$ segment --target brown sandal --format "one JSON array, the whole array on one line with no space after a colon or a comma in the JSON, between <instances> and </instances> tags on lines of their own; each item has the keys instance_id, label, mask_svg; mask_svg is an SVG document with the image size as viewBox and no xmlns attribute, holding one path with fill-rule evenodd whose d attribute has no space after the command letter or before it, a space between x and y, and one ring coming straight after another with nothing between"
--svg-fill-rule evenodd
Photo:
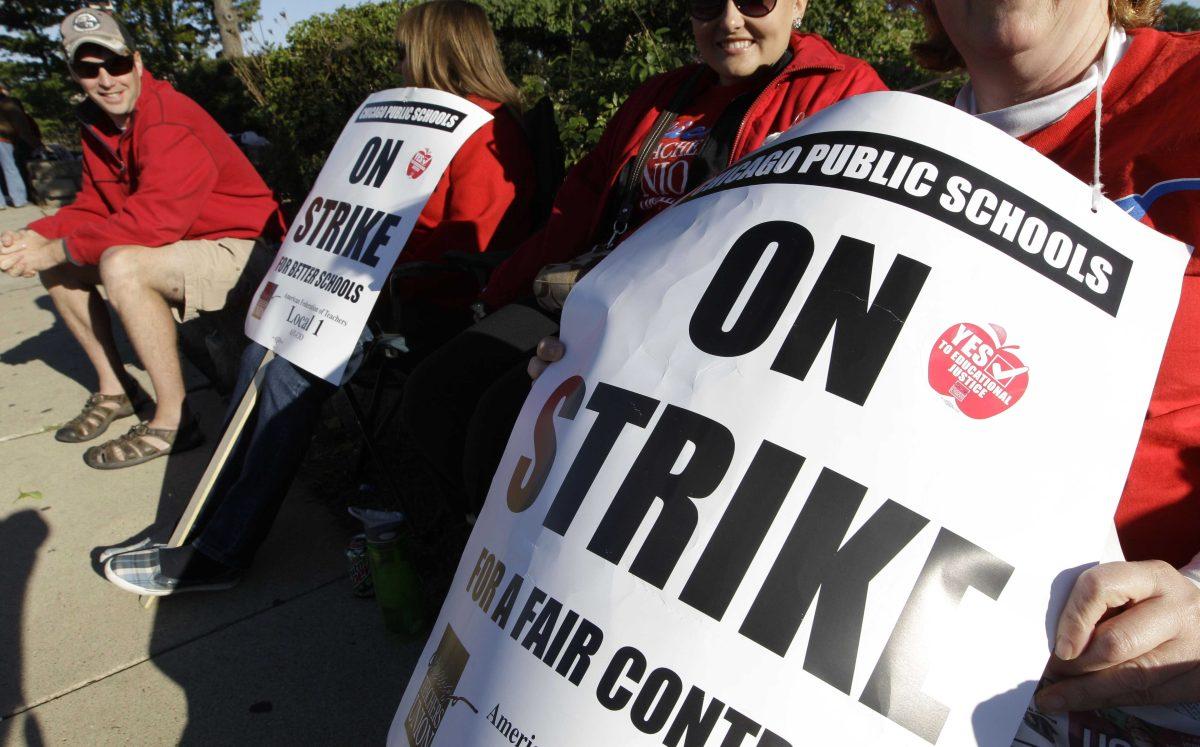
<instances>
[{"instance_id":1,"label":"brown sandal","mask_svg":"<svg viewBox=\"0 0 1200 747\"><path fill-rule=\"evenodd\" d=\"M134 415L141 402L135 403L127 394L107 395L98 393L90 395L80 414L59 428L54 435L56 440L67 443L78 443L92 440L105 432L111 423L115 420ZM136 395L146 396L139 386Z\"/></svg>"},{"instance_id":2,"label":"brown sandal","mask_svg":"<svg viewBox=\"0 0 1200 747\"><path fill-rule=\"evenodd\" d=\"M93 469L110 470L134 466L159 457L188 450L199 446L205 441L197 423L192 419L176 430L151 428L144 422L135 425L126 434L97 446L90 447L83 455L84 462ZM159 447L147 441L146 437L156 438L166 443L166 447Z\"/></svg>"}]
</instances>

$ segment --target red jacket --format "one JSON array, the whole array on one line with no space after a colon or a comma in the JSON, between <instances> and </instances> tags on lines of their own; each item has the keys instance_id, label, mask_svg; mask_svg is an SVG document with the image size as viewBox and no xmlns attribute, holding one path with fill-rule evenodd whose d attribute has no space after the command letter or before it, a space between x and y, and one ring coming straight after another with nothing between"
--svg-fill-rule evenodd
<instances>
[{"instance_id":1,"label":"red jacket","mask_svg":"<svg viewBox=\"0 0 1200 747\"><path fill-rule=\"evenodd\" d=\"M1200 87L1200 35L1179 35L1145 29L1132 32L1132 44L1112 71L1103 90L1101 169L1105 195L1154 228L1196 246L1200 241L1200 147L1195 120L1186 104ZM1119 536L1128 559L1162 559L1182 567L1200 550L1200 257L1193 256L1185 272L1181 299L1125 490L1115 518ZM1075 106L1062 119L1023 140L1090 185L1093 171L1095 95Z\"/></svg>"},{"instance_id":2,"label":"red jacket","mask_svg":"<svg viewBox=\"0 0 1200 747\"><path fill-rule=\"evenodd\" d=\"M96 265L108 247L124 245L157 247L188 239L279 237L284 225L272 192L228 135L197 103L144 71L136 107L124 132L116 129L109 118L89 102L83 108L82 139L84 155L83 186L75 202L52 216L33 222L29 227L48 238L64 238L70 260L79 265Z\"/></svg>"},{"instance_id":3,"label":"red jacket","mask_svg":"<svg viewBox=\"0 0 1200 747\"><path fill-rule=\"evenodd\" d=\"M521 124L502 104L475 96L466 96L468 100L486 110L495 117L469 138L451 161L423 210L400 256L397 266L416 261L441 262L446 251L480 252L511 249L529 235L532 201L536 177L528 140ZM423 273L418 276L401 281L398 288L404 301L423 299L448 307L466 307L479 292L474 280L459 273Z\"/></svg>"},{"instance_id":4,"label":"red jacket","mask_svg":"<svg viewBox=\"0 0 1200 747\"><path fill-rule=\"evenodd\" d=\"M640 148L663 109L669 105L676 90L697 71L697 64L656 76L634 91L610 121L597 145L571 170L557 196L548 224L526 242L494 272L480 299L492 309L532 293L532 282L539 269L548 264L566 261L586 251L594 242L610 193L627 163L636 158ZM768 135L784 131L805 116L853 95L887 89L872 68L865 62L839 53L820 36L793 32L790 43L793 59L750 106L732 149L730 164L761 145ZM713 84L717 75L709 69L709 80L702 81L700 86Z\"/></svg>"}]
</instances>

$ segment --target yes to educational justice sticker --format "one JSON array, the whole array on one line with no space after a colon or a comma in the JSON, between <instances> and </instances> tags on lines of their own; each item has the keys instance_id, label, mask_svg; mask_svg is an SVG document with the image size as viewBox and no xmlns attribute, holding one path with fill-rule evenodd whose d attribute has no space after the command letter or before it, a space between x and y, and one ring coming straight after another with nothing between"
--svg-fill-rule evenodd
<instances>
[{"instance_id":1,"label":"yes to educational justice sticker","mask_svg":"<svg viewBox=\"0 0 1200 747\"><path fill-rule=\"evenodd\" d=\"M1028 388L1028 369L1014 351L1019 345L1007 345L1007 332L999 325L989 324L986 330L981 326L966 322L953 325L940 336L931 353L929 363L929 382L935 391L947 398L947 403L972 419L985 419L1003 412L1016 404Z\"/></svg>"}]
</instances>

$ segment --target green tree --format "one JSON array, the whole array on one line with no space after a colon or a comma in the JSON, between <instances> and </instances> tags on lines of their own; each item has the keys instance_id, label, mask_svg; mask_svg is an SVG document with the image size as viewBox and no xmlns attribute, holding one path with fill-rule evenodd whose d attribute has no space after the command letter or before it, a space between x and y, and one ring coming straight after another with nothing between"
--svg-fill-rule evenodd
<instances>
[{"instance_id":1,"label":"green tree","mask_svg":"<svg viewBox=\"0 0 1200 747\"><path fill-rule=\"evenodd\" d=\"M70 119L72 86L66 77L56 33L52 33L65 15L78 6L76 0L3 0L0 4L0 26L7 32L0 35L0 76L24 102L27 109L40 126L46 139L50 141L69 140L72 127L65 123Z\"/></svg>"},{"instance_id":2,"label":"green tree","mask_svg":"<svg viewBox=\"0 0 1200 747\"><path fill-rule=\"evenodd\" d=\"M65 16L82 5L81 0L3 0L0 4L0 24L7 32L0 35L0 75L23 101L49 141L71 143L77 142L74 107L79 98L79 90L70 78L59 41L58 27ZM207 66L218 35L218 27L210 0L125 0L116 4L118 13L136 39L144 60L156 75L176 81L204 78L203 71L197 73L192 69ZM234 4L244 26L258 18L260 0L241 0ZM190 92L203 103L209 88L197 85ZM221 95L226 95L229 86L217 87Z\"/></svg>"},{"instance_id":3,"label":"green tree","mask_svg":"<svg viewBox=\"0 0 1200 747\"><path fill-rule=\"evenodd\" d=\"M920 17L913 11L906 9L893 9L893 4L879 0L819 0L809 4L802 29L817 33L827 39L838 51L864 60L871 64L890 87L897 90L904 90L928 81L932 76L917 66L910 52L912 43L923 38L924 29Z\"/></svg>"},{"instance_id":4,"label":"green tree","mask_svg":"<svg viewBox=\"0 0 1200 747\"><path fill-rule=\"evenodd\" d=\"M1184 3L1178 2L1163 5L1162 10L1162 16L1157 26L1160 30L1179 32L1187 32L1200 30L1200 8Z\"/></svg>"},{"instance_id":5,"label":"green tree","mask_svg":"<svg viewBox=\"0 0 1200 747\"><path fill-rule=\"evenodd\" d=\"M218 28L223 57L234 58L244 56L244 50L241 34L242 19L236 5L230 0L212 0L213 12Z\"/></svg>"},{"instance_id":6,"label":"green tree","mask_svg":"<svg viewBox=\"0 0 1200 747\"><path fill-rule=\"evenodd\" d=\"M219 25L215 17L211 0L123 0L118 7L120 16L135 36L144 60L155 74L173 79L177 75L203 59L207 59L219 40ZM259 14L259 0L242 0L233 5L245 26L257 19Z\"/></svg>"},{"instance_id":7,"label":"green tree","mask_svg":"<svg viewBox=\"0 0 1200 747\"><path fill-rule=\"evenodd\" d=\"M300 21L289 30L286 45L230 61L257 105L266 135L273 143L267 176L269 183L286 198L303 198L350 114L369 93L398 84L397 59L392 33L402 8L396 2L383 2L346 8Z\"/></svg>"},{"instance_id":8,"label":"green tree","mask_svg":"<svg viewBox=\"0 0 1200 747\"><path fill-rule=\"evenodd\" d=\"M7 32L0 35L0 53L12 63L22 67L11 70L23 72L30 76L55 70L59 60L58 45L49 32L60 23L63 17L79 6L75 0L5 0L0 6L0 26Z\"/></svg>"}]
</instances>

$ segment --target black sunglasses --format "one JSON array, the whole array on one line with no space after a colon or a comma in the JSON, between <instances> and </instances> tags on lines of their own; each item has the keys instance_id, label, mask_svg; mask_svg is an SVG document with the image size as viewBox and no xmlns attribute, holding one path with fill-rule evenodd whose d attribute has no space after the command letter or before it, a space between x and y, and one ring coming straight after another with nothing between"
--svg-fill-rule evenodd
<instances>
[{"instance_id":1,"label":"black sunglasses","mask_svg":"<svg viewBox=\"0 0 1200 747\"><path fill-rule=\"evenodd\" d=\"M710 21L720 16L723 12L727 4L727 0L690 0L690 13L693 19L702 22ZM754 18L761 18L771 13L777 4L777 0L734 0L734 4L740 14Z\"/></svg>"},{"instance_id":2,"label":"black sunglasses","mask_svg":"<svg viewBox=\"0 0 1200 747\"><path fill-rule=\"evenodd\" d=\"M92 62L76 61L72 63L71 67L76 76L81 79L93 79L99 76L100 69L104 69L112 76L121 76L129 74L134 68L134 58L130 56L114 56L103 62Z\"/></svg>"}]
</instances>

